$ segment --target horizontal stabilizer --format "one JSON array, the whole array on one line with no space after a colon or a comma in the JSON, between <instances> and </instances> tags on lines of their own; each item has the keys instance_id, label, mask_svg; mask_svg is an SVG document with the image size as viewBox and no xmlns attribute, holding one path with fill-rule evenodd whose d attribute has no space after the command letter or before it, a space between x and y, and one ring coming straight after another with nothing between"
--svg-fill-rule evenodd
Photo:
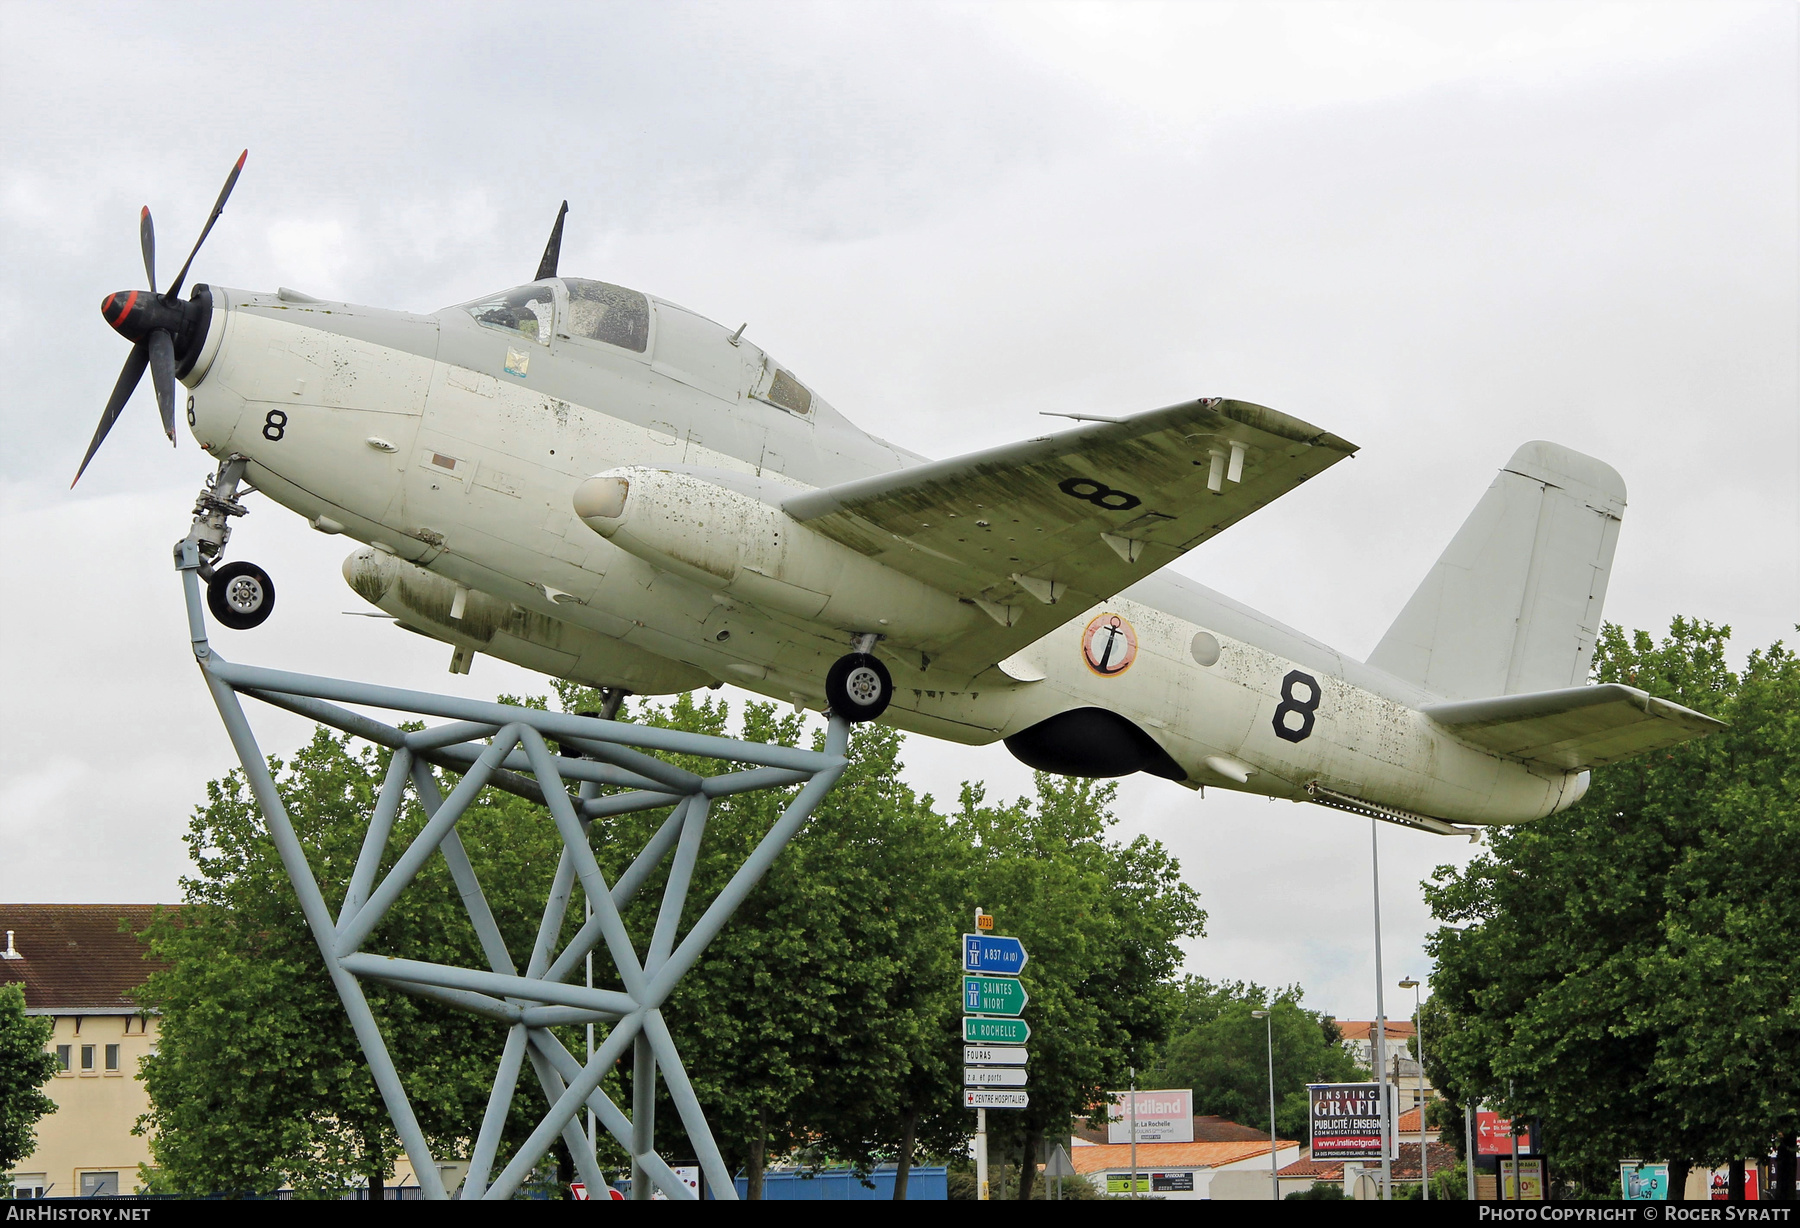
<instances>
[{"instance_id":1,"label":"horizontal stabilizer","mask_svg":"<svg viewBox=\"0 0 1800 1228\"><path fill-rule=\"evenodd\" d=\"M1601 766L1700 737L1725 727L1723 722L1625 685L1607 684L1427 705L1422 712L1461 740L1513 759L1568 771Z\"/></svg>"}]
</instances>

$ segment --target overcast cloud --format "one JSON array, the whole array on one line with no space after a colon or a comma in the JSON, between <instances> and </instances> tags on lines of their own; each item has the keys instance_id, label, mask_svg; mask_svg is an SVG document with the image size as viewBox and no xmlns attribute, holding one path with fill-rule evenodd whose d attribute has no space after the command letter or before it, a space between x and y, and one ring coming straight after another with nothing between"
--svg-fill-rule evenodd
<instances>
[{"instance_id":1,"label":"overcast cloud","mask_svg":"<svg viewBox=\"0 0 1800 1228\"><path fill-rule=\"evenodd\" d=\"M1606 617L1658 631L1678 612L1732 624L1741 653L1791 634L1800 602L1796 406L1796 9L1787 3L992 5L77 6L0 5L0 344L9 378L0 408L0 513L8 598L0 607L0 896L19 901L174 901L187 860L180 836L205 783L235 762L188 655L170 556L208 463L186 436L171 455L144 386L75 493L65 489L127 350L95 310L106 292L142 285L135 211L155 213L164 280L173 274L239 148L251 148L243 182L195 268L196 280L425 310L529 278L559 200L571 203L562 268L649 290L748 331L860 425L928 455L947 456L1040 431L1040 411L1132 412L1210 394L1268 403L1356 441L1365 451L1183 559L1180 569L1358 656L1368 652L1502 462L1525 439L1549 438L1607 459L1631 490ZM1202 975L1305 984L1312 1004L1352 1018L1373 1010L1368 825L1347 815L1133 778L1121 788L1120 828L1167 841L1211 914L1188 966ZM227 657L476 695L544 692L546 680L484 657L466 679L444 673L450 650L362 618L336 567L349 546L264 503L233 537L233 553L273 572L282 604L267 628L217 639ZM1381 833L1387 980L1425 972L1420 878L1472 851L1459 842L1387 828ZM1005 797L1030 786L1007 753L909 740L909 776L947 801L968 778ZM298 721L266 717L260 726L273 750L305 736Z\"/></svg>"}]
</instances>

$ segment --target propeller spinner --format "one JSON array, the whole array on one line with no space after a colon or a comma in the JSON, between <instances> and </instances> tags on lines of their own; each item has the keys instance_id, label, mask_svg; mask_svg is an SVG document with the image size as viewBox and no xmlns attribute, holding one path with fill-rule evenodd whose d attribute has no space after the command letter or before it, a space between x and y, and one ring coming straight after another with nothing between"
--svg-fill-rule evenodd
<instances>
[{"instance_id":1,"label":"propeller spinner","mask_svg":"<svg viewBox=\"0 0 1800 1228\"><path fill-rule=\"evenodd\" d=\"M230 172L209 217L180 272L165 292L156 291L154 225L147 205L140 215L140 242L150 289L114 292L101 302L102 318L133 345L71 487L77 483L148 368L151 372L163 429L171 444L175 443L176 380L203 345L211 314L211 295L201 286L188 301L177 297L195 257L224 208L248 157L245 149Z\"/></svg>"}]
</instances>

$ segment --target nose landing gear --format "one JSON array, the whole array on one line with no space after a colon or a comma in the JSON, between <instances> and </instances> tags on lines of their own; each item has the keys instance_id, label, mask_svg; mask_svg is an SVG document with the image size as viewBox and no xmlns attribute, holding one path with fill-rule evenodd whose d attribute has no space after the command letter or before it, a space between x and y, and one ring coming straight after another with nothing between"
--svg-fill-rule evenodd
<instances>
[{"instance_id":1,"label":"nose landing gear","mask_svg":"<svg viewBox=\"0 0 1800 1228\"><path fill-rule=\"evenodd\" d=\"M894 691L890 672L871 651L878 637L871 633L856 636L854 651L840 658L827 673L825 689L829 710L852 723L861 723L877 719L888 707Z\"/></svg>"},{"instance_id":2,"label":"nose landing gear","mask_svg":"<svg viewBox=\"0 0 1800 1228\"><path fill-rule=\"evenodd\" d=\"M235 562L216 567L231 533L229 518L247 513L238 496L255 488L239 489L248 461L235 455L222 463L216 473L208 478L195 503L194 520L187 536L175 549L178 561L183 555L183 548L192 543L201 561L197 572L207 583L207 602L211 613L223 625L234 630L247 630L261 625L272 613L276 590L265 570L248 562Z\"/></svg>"},{"instance_id":3,"label":"nose landing gear","mask_svg":"<svg viewBox=\"0 0 1800 1228\"><path fill-rule=\"evenodd\" d=\"M208 606L213 615L222 625L235 630L246 630L261 625L272 613L275 597L274 588L266 572L254 564L239 560L216 569L208 581L207 592Z\"/></svg>"}]
</instances>

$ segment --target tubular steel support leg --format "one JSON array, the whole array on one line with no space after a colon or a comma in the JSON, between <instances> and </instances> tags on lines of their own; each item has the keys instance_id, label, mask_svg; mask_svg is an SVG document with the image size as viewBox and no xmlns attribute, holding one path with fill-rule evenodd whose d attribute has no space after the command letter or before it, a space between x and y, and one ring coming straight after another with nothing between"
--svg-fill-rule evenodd
<instances>
[{"instance_id":1,"label":"tubular steel support leg","mask_svg":"<svg viewBox=\"0 0 1800 1228\"><path fill-rule=\"evenodd\" d=\"M735 1199L736 1192L661 1009L678 983L829 792L844 771L850 726L832 717L822 753L615 722L621 691L608 692L600 719L232 664L210 649L200 588L203 552L195 540L177 546L193 650L359 1044L426 1198L447 1197L435 1163L361 985L368 978L505 1029L504 1046L472 1152L463 1199L511 1198L559 1137L568 1145L582 1178L596 1193L605 1180L576 1116L586 1109L630 1155L634 1197L695 1198L655 1148L655 1098L659 1072L716 1199ZM239 701L245 694L387 748L393 754L344 896L334 920ZM520 975L457 828L462 816L489 786L544 806L563 846L525 971ZM433 854L442 854L487 966L471 969L360 950ZM714 797L799 785L780 817L684 935L681 931ZM616 883L607 884L589 839L592 818L667 807L670 812ZM491 1180L523 1066L528 1059L550 1107ZM633 938L621 911L666 862L669 868L651 931ZM377 883L409 787L426 814L426 824ZM547 1029L562 1024L591 1024L607 1032L584 1064ZM630 1050L634 1075L630 1117L599 1086ZM579 984L582 965L597 951L609 956L622 991ZM444 721L424 730L406 731L342 704ZM593 914L565 944L567 912L578 880ZM704 777L659 757L673 753L716 762L719 774ZM433 766L462 776L446 797L441 794ZM574 759L551 756L544 739L555 738ZM565 779L581 782L580 798L571 799Z\"/></svg>"}]
</instances>

